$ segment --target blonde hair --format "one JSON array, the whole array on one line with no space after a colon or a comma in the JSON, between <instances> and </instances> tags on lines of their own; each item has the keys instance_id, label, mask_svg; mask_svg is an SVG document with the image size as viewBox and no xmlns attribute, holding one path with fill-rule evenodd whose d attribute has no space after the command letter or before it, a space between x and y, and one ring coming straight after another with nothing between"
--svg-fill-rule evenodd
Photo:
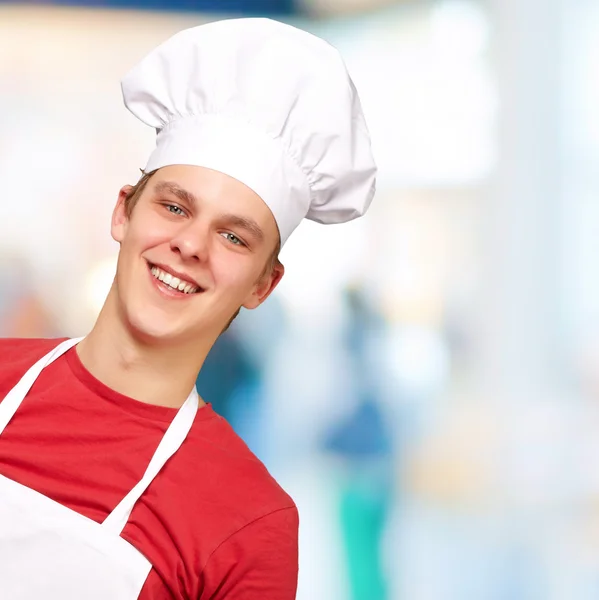
<instances>
[{"instance_id":1,"label":"blonde hair","mask_svg":"<svg viewBox=\"0 0 599 600\"><path fill-rule=\"evenodd\" d=\"M125 208L127 216L130 217L134 208L142 194L149 180L156 172L156 170L147 173L141 169L142 175L136 184L132 186L130 191L127 194L125 198Z\"/></svg>"}]
</instances>

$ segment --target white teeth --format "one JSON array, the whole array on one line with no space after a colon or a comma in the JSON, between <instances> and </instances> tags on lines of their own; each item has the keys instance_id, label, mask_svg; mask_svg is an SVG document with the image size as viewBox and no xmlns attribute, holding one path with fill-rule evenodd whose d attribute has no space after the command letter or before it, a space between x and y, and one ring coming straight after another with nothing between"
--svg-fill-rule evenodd
<instances>
[{"instance_id":1,"label":"white teeth","mask_svg":"<svg viewBox=\"0 0 599 600\"><path fill-rule=\"evenodd\" d=\"M151 270L152 275L159 280L170 287L188 294L197 292L199 288L163 271L157 267L153 266Z\"/></svg>"}]
</instances>

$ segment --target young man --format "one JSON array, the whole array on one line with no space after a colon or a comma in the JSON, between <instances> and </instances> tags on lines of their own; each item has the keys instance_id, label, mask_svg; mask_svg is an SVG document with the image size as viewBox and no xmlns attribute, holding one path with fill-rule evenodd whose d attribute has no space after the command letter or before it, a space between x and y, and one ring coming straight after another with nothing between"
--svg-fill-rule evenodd
<instances>
[{"instance_id":1,"label":"young man","mask_svg":"<svg viewBox=\"0 0 599 600\"><path fill-rule=\"evenodd\" d=\"M221 600L292 600L296 591L298 514L295 505L233 431L195 392L194 381L211 347L241 307L256 308L268 297L285 273L277 252L304 216L328 224L356 218L366 210L374 195L375 171L369 139L356 92L336 51L318 38L288 26L261 18L218 22L181 32L149 54L123 81L124 102L135 115L158 131L157 144L138 186L120 189L110 231L120 246L116 277L94 329L82 340L5 340L0 343L0 574L0 599L115 600L186 598Z\"/></svg>"}]
</instances>

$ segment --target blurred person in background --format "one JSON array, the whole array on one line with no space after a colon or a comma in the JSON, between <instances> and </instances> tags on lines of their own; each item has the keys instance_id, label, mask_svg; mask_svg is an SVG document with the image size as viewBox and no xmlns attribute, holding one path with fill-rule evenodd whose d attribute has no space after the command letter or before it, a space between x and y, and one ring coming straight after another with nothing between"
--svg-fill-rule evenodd
<instances>
[{"instance_id":1,"label":"blurred person in background","mask_svg":"<svg viewBox=\"0 0 599 600\"><path fill-rule=\"evenodd\" d=\"M245 352L239 339L239 335L233 328L229 328L218 337L204 361L196 382L196 387L202 397L210 398L211 404L216 408L218 413L228 421L237 432L234 422L236 413L235 399L240 389L244 389L252 385L252 382L259 378L259 369Z\"/></svg>"},{"instance_id":2,"label":"blurred person in background","mask_svg":"<svg viewBox=\"0 0 599 600\"><path fill-rule=\"evenodd\" d=\"M388 418L379 396L380 379L372 367L372 340L385 324L383 318L370 303L364 289L346 289L345 298L348 310L345 341L350 357L356 398L350 411L330 426L324 440L324 449L336 458L335 471L338 517L344 549L346 571L352 600L387 600L388 594L383 555L383 540L390 511L393 505L394 465L394 446Z\"/></svg>"},{"instance_id":3,"label":"blurred person in background","mask_svg":"<svg viewBox=\"0 0 599 600\"><path fill-rule=\"evenodd\" d=\"M286 333L286 319L285 310L276 296L271 296L268 301L253 311L240 313L228 329L219 336L205 360L196 382L196 387L201 397L209 398L216 411L224 417L255 455L268 464L272 459L272 449L270 448L267 421L265 412L269 408L265 405L264 397L267 393L264 389L265 365L270 363Z\"/></svg>"},{"instance_id":4,"label":"blurred person in background","mask_svg":"<svg viewBox=\"0 0 599 600\"><path fill-rule=\"evenodd\" d=\"M296 593L298 516L295 504L231 428L197 393L194 384L210 349L242 308L255 309L264 302L285 274L278 251L304 217L323 223L340 223L362 215L374 197L376 169L358 96L338 53L322 40L295 28L265 19L241 19L213 23L181 32L150 53L122 81L125 104L135 116L158 131L156 146L137 185L120 189L110 229L120 248L115 279L96 323L88 337L61 341L8 339L0 342L0 536L0 597L69 599L200 598L215 600L292 600Z\"/></svg>"}]
</instances>

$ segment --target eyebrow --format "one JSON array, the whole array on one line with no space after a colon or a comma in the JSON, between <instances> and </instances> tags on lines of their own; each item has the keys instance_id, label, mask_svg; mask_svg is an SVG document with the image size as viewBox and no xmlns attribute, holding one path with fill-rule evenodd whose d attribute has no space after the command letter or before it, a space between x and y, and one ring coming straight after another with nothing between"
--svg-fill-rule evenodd
<instances>
[{"instance_id":1,"label":"eyebrow","mask_svg":"<svg viewBox=\"0 0 599 600\"><path fill-rule=\"evenodd\" d=\"M253 219L230 213L226 213L219 216L219 220L233 227L238 227L243 229L253 236L257 241L261 242L265 239L265 235L262 229ZM183 201L194 207L199 204L195 195L181 187L174 182L168 181L161 181L156 184L154 189L156 193L162 193L167 192L171 193Z\"/></svg>"},{"instance_id":2,"label":"eyebrow","mask_svg":"<svg viewBox=\"0 0 599 600\"><path fill-rule=\"evenodd\" d=\"M265 237L264 233L260 226L252 219L233 214L223 214L219 216L221 221L233 227L238 227L243 229L253 236L257 241L262 242Z\"/></svg>"},{"instance_id":3,"label":"eyebrow","mask_svg":"<svg viewBox=\"0 0 599 600\"><path fill-rule=\"evenodd\" d=\"M161 181L156 184L154 190L158 193L170 192L181 200L188 203L189 205L196 206L198 203L196 197L190 192L181 187L177 184L173 182L167 181Z\"/></svg>"}]
</instances>

